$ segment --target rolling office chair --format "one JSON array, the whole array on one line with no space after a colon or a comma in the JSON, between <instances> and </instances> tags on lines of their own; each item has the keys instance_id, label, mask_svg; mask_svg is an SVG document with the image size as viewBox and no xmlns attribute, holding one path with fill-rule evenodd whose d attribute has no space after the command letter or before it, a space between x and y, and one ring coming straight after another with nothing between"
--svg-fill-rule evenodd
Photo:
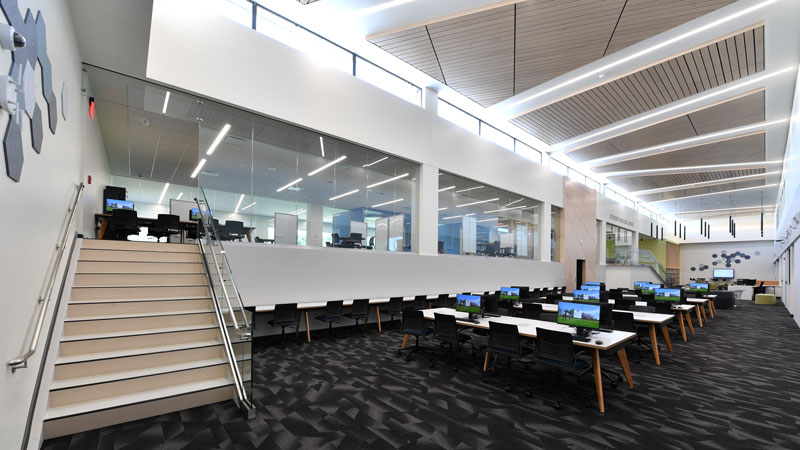
<instances>
[{"instance_id":1,"label":"rolling office chair","mask_svg":"<svg viewBox=\"0 0 800 450\"><path fill-rule=\"evenodd\" d=\"M557 370L556 377L556 400L553 405L555 409L561 410L562 382L562 373L569 373L579 378L592 369L591 364L581 358L585 351L575 352L571 333L545 329L537 327L536 334L537 338L536 353L535 357L536 361ZM586 397L585 406L592 407L591 397ZM533 387L526 392L527 397L532 397L534 388Z\"/></svg>"},{"instance_id":2,"label":"rolling office chair","mask_svg":"<svg viewBox=\"0 0 800 450\"><path fill-rule=\"evenodd\" d=\"M453 346L455 345L457 349L472 338L467 335L461 334L461 330L457 325L455 316L447 314L434 313L435 320L434 323L435 327L433 333L433 338L448 345L447 358L448 362L453 362ZM442 358L437 356L434 350L434 357L431 359L430 366L434 368L436 361ZM459 368L455 365L453 365L453 370L458 372Z\"/></svg>"},{"instance_id":3,"label":"rolling office chair","mask_svg":"<svg viewBox=\"0 0 800 450\"><path fill-rule=\"evenodd\" d=\"M180 218L176 215L166 214L158 214L158 216L156 224L148 230L150 235L155 237L160 241L161 237L166 237L168 242L171 235L181 234Z\"/></svg>"},{"instance_id":4,"label":"rolling office chair","mask_svg":"<svg viewBox=\"0 0 800 450\"><path fill-rule=\"evenodd\" d=\"M537 303L523 303L522 317L528 319L539 320L543 310L542 305Z\"/></svg>"},{"instance_id":5,"label":"rolling office chair","mask_svg":"<svg viewBox=\"0 0 800 450\"><path fill-rule=\"evenodd\" d=\"M530 295L526 300L530 299L534 302L540 302L541 292L540 288L534 288Z\"/></svg>"},{"instance_id":6,"label":"rolling office chair","mask_svg":"<svg viewBox=\"0 0 800 450\"><path fill-rule=\"evenodd\" d=\"M363 238L361 233L351 233L350 235L350 239L354 248L362 248L363 244Z\"/></svg>"},{"instance_id":7,"label":"rolling office chair","mask_svg":"<svg viewBox=\"0 0 800 450\"><path fill-rule=\"evenodd\" d=\"M556 323L557 321L557 313L553 312L541 312L538 320L539 320Z\"/></svg>"},{"instance_id":8,"label":"rolling office chair","mask_svg":"<svg viewBox=\"0 0 800 450\"><path fill-rule=\"evenodd\" d=\"M563 298L561 294L555 293L557 294L548 294L546 297L545 303L552 304L556 304L561 301L563 300Z\"/></svg>"},{"instance_id":9,"label":"rolling office chair","mask_svg":"<svg viewBox=\"0 0 800 450\"><path fill-rule=\"evenodd\" d=\"M425 295L417 295L414 299L409 308L417 310L420 310L427 309L427 296Z\"/></svg>"},{"instance_id":10,"label":"rolling office chair","mask_svg":"<svg viewBox=\"0 0 800 450\"><path fill-rule=\"evenodd\" d=\"M560 293L562 296L566 294L566 290L567 290L566 286L562 286L560 289Z\"/></svg>"},{"instance_id":11,"label":"rolling office chair","mask_svg":"<svg viewBox=\"0 0 800 450\"><path fill-rule=\"evenodd\" d=\"M114 209L109 224L110 235L116 240L127 240L128 235L137 234L140 232L140 228L137 223L138 217L136 210L120 209Z\"/></svg>"},{"instance_id":12,"label":"rolling office chair","mask_svg":"<svg viewBox=\"0 0 800 450\"><path fill-rule=\"evenodd\" d=\"M375 238L374 236L369 238L367 249L372 250L374 249L374 244Z\"/></svg>"},{"instance_id":13,"label":"rolling office chair","mask_svg":"<svg viewBox=\"0 0 800 450\"><path fill-rule=\"evenodd\" d=\"M341 241L340 237L338 233L332 233L331 238L331 243L333 247L339 247L341 246L340 241Z\"/></svg>"},{"instance_id":14,"label":"rolling office chair","mask_svg":"<svg viewBox=\"0 0 800 450\"><path fill-rule=\"evenodd\" d=\"M445 308L450 306L449 295L450 294L439 294L435 303L435 306L438 308L444 307Z\"/></svg>"},{"instance_id":15,"label":"rolling office chair","mask_svg":"<svg viewBox=\"0 0 800 450\"><path fill-rule=\"evenodd\" d=\"M635 322L633 312L628 313L614 311L613 318L614 329L636 333L636 337L632 343L638 347L645 347L648 351L652 351L652 344L643 340L643 336L649 338L649 327L646 325L639 325ZM646 306L633 305L631 311L646 312L653 312L654 308ZM637 353L636 363L641 363L641 353Z\"/></svg>"},{"instance_id":16,"label":"rolling office chair","mask_svg":"<svg viewBox=\"0 0 800 450\"><path fill-rule=\"evenodd\" d=\"M630 310L630 306L635 306L635 300L631 299L628 299L622 298L621 295L619 299L615 299L614 308L614 309L619 310Z\"/></svg>"},{"instance_id":17,"label":"rolling office chair","mask_svg":"<svg viewBox=\"0 0 800 450\"><path fill-rule=\"evenodd\" d=\"M766 293L766 289L764 286L764 281L761 281L758 286L753 288L753 298L755 298L755 295L761 294L765 294Z\"/></svg>"},{"instance_id":18,"label":"rolling office chair","mask_svg":"<svg viewBox=\"0 0 800 450\"><path fill-rule=\"evenodd\" d=\"M621 290L615 289L610 291L609 291L608 295L609 299L613 299L616 304L618 301L623 299L623 294Z\"/></svg>"},{"instance_id":19,"label":"rolling office chair","mask_svg":"<svg viewBox=\"0 0 800 450\"><path fill-rule=\"evenodd\" d=\"M507 376L505 389L506 393L511 391L511 372L513 360L520 360L526 356L533 353L533 349L522 344L517 325L494 322L489 321L490 328L488 345L485 358L483 374L483 381L487 382L486 374L489 358L494 353L494 357L491 365L488 369L493 372L499 356L505 356L507 360Z\"/></svg>"},{"instance_id":20,"label":"rolling office chair","mask_svg":"<svg viewBox=\"0 0 800 450\"><path fill-rule=\"evenodd\" d=\"M334 341L335 339L332 329L332 324L341 320L342 316L342 312L343 300L337 300L335 301L329 301L327 302L324 315L317 316L316 319L322 321L327 322L329 326L329 335Z\"/></svg>"},{"instance_id":21,"label":"rolling office chair","mask_svg":"<svg viewBox=\"0 0 800 450\"><path fill-rule=\"evenodd\" d=\"M272 327L281 327L281 348L285 348L285 327L297 327L297 303L290 303L288 304L277 304L275 307L273 319L268 322Z\"/></svg>"},{"instance_id":22,"label":"rolling office chair","mask_svg":"<svg viewBox=\"0 0 800 450\"><path fill-rule=\"evenodd\" d=\"M365 336L364 328L368 317L369 299L357 299L353 301L351 312L343 314L349 318L355 320L355 324L356 328L360 330L362 336ZM359 327L359 321L363 319L365 323L363 327Z\"/></svg>"},{"instance_id":23,"label":"rolling office chair","mask_svg":"<svg viewBox=\"0 0 800 450\"><path fill-rule=\"evenodd\" d=\"M220 234L223 241L230 241L237 240L241 241L245 234L243 222L237 221L227 220L224 226L223 230Z\"/></svg>"},{"instance_id":24,"label":"rolling office chair","mask_svg":"<svg viewBox=\"0 0 800 450\"><path fill-rule=\"evenodd\" d=\"M427 322L422 311L413 309L405 309L403 312L403 323L404 345L410 336L414 336L415 340L415 345L410 349L399 349L396 355L401 356L403 351L407 351L406 357L406 361L410 361L412 355L420 351L428 351L432 350L419 346L419 338L428 336L434 331L427 326Z\"/></svg>"},{"instance_id":25,"label":"rolling office chair","mask_svg":"<svg viewBox=\"0 0 800 450\"><path fill-rule=\"evenodd\" d=\"M394 317L402 315L403 311L403 297L391 297L389 301L388 305L386 309L381 310L381 313L390 315L390 323L394 324Z\"/></svg>"},{"instance_id":26,"label":"rolling office chair","mask_svg":"<svg viewBox=\"0 0 800 450\"><path fill-rule=\"evenodd\" d=\"M655 295L653 294L647 293L643 293L639 296L641 300L649 303L655 301Z\"/></svg>"}]
</instances>

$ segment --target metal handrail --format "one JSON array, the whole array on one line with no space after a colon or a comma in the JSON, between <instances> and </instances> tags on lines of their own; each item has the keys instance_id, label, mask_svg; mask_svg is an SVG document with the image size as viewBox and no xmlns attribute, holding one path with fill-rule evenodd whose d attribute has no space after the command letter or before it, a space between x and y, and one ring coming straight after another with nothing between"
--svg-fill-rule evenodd
<instances>
[{"instance_id":1,"label":"metal handrail","mask_svg":"<svg viewBox=\"0 0 800 450\"><path fill-rule=\"evenodd\" d=\"M234 327L239 328L249 328L249 323L247 319L243 303L240 295L233 279L227 259L224 255L224 249L220 243L219 243L226 265L227 263L228 272L231 276L231 280L236 291L236 296L241 308L244 323L240 326L237 321L235 315L235 311L230 300L230 296L225 285L225 281L213 248L213 242L210 237L210 233L202 211L201 202L198 198L195 198L198 208L199 220L203 227L206 236L209 236L209 241L212 242L211 254L214 261L214 265L221 285ZM213 222L210 222L213 229L213 236L218 236L218 230L214 227ZM212 284L213 291L213 280L211 280Z\"/></svg>"},{"instance_id":2,"label":"metal handrail","mask_svg":"<svg viewBox=\"0 0 800 450\"><path fill-rule=\"evenodd\" d=\"M41 308L28 350L18 358L8 361L8 365L11 369L13 374L18 368L26 368L28 359L36 353L41 332L54 287L55 281L67 241L68 236L74 220L76 210L83 192L85 185L80 183L76 196L71 206L68 210L69 215L66 227L63 231L56 246L55 256L48 268L48 272L39 294L38 303L41 304Z\"/></svg>"}]
</instances>

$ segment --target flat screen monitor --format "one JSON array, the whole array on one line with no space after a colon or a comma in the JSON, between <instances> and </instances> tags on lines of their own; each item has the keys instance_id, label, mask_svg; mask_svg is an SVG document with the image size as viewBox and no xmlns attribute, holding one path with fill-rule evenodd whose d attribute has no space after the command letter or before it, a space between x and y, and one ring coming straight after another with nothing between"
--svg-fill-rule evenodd
<instances>
[{"instance_id":1,"label":"flat screen monitor","mask_svg":"<svg viewBox=\"0 0 800 450\"><path fill-rule=\"evenodd\" d=\"M576 290L573 294L574 299L583 301L592 302L600 302L600 291L594 290Z\"/></svg>"},{"instance_id":2,"label":"flat screen monitor","mask_svg":"<svg viewBox=\"0 0 800 450\"><path fill-rule=\"evenodd\" d=\"M474 314L481 314L481 297L477 295L464 295L462 294L457 296L456 301L455 307L456 311L469 313L471 317Z\"/></svg>"},{"instance_id":3,"label":"flat screen monitor","mask_svg":"<svg viewBox=\"0 0 800 450\"><path fill-rule=\"evenodd\" d=\"M717 279L733 279L734 277L734 269L714 269L713 272L713 277Z\"/></svg>"},{"instance_id":4,"label":"flat screen monitor","mask_svg":"<svg viewBox=\"0 0 800 450\"><path fill-rule=\"evenodd\" d=\"M708 292L709 290L709 285L708 283L704 283L692 282L689 287L689 291L692 292Z\"/></svg>"},{"instance_id":5,"label":"flat screen monitor","mask_svg":"<svg viewBox=\"0 0 800 450\"><path fill-rule=\"evenodd\" d=\"M661 284L654 284L648 283L647 285L643 285L641 289L641 293L653 294L657 288L661 288Z\"/></svg>"},{"instance_id":6,"label":"flat screen monitor","mask_svg":"<svg viewBox=\"0 0 800 450\"><path fill-rule=\"evenodd\" d=\"M518 288L505 287L501 287L500 292L500 299L511 300L519 300L520 296L520 289Z\"/></svg>"},{"instance_id":7,"label":"flat screen monitor","mask_svg":"<svg viewBox=\"0 0 800 450\"><path fill-rule=\"evenodd\" d=\"M654 300L658 301L662 301L679 302L681 298L681 289L661 288L656 288L654 294Z\"/></svg>"},{"instance_id":8,"label":"flat screen monitor","mask_svg":"<svg viewBox=\"0 0 800 450\"><path fill-rule=\"evenodd\" d=\"M635 290L642 289L643 287L648 285L652 283L645 281L637 281L635 282L634 283L634 288Z\"/></svg>"},{"instance_id":9,"label":"flat screen monitor","mask_svg":"<svg viewBox=\"0 0 800 450\"><path fill-rule=\"evenodd\" d=\"M600 286L598 285L591 285L585 284L581 286L581 290L585 290L600 291Z\"/></svg>"},{"instance_id":10,"label":"flat screen monitor","mask_svg":"<svg viewBox=\"0 0 800 450\"><path fill-rule=\"evenodd\" d=\"M600 304L589 304L573 302L558 302L558 310L557 323L581 328L598 329L600 325Z\"/></svg>"},{"instance_id":11,"label":"flat screen monitor","mask_svg":"<svg viewBox=\"0 0 800 450\"><path fill-rule=\"evenodd\" d=\"M602 284L599 282L585 282L584 285L590 285L599 286Z\"/></svg>"},{"instance_id":12,"label":"flat screen monitor","mask_svg":"<svg viewBox=\"0 0 800 450\"><path fill-rule=\"evenodd\" d=\"M200 219L200 212L198 208L192 208L190 212L190 220L191 220L195 221ZM208 210L207 214L213 217L213 212L212 210Z\"/></svg>"},{"instance_id":13,"label":"flat screen monitor","mask_svg":"<svg viewBox=\"0 0 800 450\"><path fill-rule=\"evenodd\" d=\"M106 199L106 206L105 208L106 212L111 212L116 209L123 209L134 210L134 203L131 201L114 199Z\"/></svg>"}]
</instances>

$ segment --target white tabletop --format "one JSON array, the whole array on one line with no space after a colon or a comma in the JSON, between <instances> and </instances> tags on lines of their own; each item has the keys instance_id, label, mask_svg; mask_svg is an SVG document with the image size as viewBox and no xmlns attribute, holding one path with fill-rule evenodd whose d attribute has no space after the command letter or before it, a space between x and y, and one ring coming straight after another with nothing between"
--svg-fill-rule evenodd
<instances>
[{"instance_id":1,"label":"white tabletop","mask_svg":"<svg viewBox=\"0 0 800 450\"><path fill-rule=\"evenodd\" d=\"M618 310L613 310L619 312L630 312L634 314L634 321L638 322L659 324L668 322L674 318L674 315L668 314L651 313L634 311ZM554 313L558 313L558 305L554 304L542 304L542 312ZM519 309L523 306L514 306ZM611 300L608 303L613 304Z\"/></svg>"},{"instance_id":2,"label":"white tabletop","mask_svg":"<svg viewBox=\"0 0 800 450\"><path fill-rule=\"evenodd\" d=\"M691 298L687 298L686 301L690 303L704 304L708 302L709 300L710 299L704 298L705 299Z\"/></svg>"},{"instance_id":3,"label":"white tabletop","mask_svg":"<svg viewBox=\"0 0 800 450\"><path fill-rule=\"evenodd\" d=\"M298 303L298 310L302 310L321 309L326 307L327 301L317 302ZM384 298L373 298L369 299L370 306L371 305L389 304L390 298L386 297ZM275 305L264 305L262 306L257 306L255 310L257 313L268 312L274 312ZM343 307L351 307L353 303L353 299L343 300ZM416 296L406 296L402 298L404 302L409 302L414 300ZM428 295L426 300L434 300L438 298L438 295Z\"/></svg>"},{"instance_id":4,"label":"white tabletop","mask_svg":"<svg viewBox=\"0 0 800 450\"><path fill-rule=\"evenodd\" d=\"M489 322L494 322L518 325L519 334L526 337L536 338L536 327L540 328L564 332L572 334L573 328L569 326L546 321L527 319L519 317L502 316L498 317L477 318L478 324L459 320L458 323L463 326L486 329L489 329ZM574 341L574 344L578 346L606 350L632 339L637 335L635 333L620 331L614 331L607 332L599 331L591 336L591 340L586 342L578 341ZM436 308L423 310L424 315L426 319L434 319L436 313L453 315L458 319L466 319L468 315L467 313L458 312L451 308ZM596 344L597 340L603 344Z\"/></svg>"}]
</instances>

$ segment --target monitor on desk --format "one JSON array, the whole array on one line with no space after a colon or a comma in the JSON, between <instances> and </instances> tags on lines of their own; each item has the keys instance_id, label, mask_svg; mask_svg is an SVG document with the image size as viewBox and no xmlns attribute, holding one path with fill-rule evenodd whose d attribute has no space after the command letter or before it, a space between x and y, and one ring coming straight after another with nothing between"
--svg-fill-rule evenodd
<instances>
[{"instance_id":1,"label":"monitor on desk","mask_svg":"<svg viewBox=\"0 0 800 450\"><path fill-rule=\"evenodd\" d=\"M708 292L709 290L709 283L705 283L691 282L688 290L691 292Z\"/></svg>"},{"instance_id":2,"label":"monitor on desk","mask_svg":"<svg viewBox=\"0 0 800 450\"><path fill-rule=\"evenodd\" d=\"M661 284L655 284L650 283L646 284L641 287L641 292L645 294L654 294L656 289L661 288Z\"/></svg>"},{"instance_id":3,"label":"monitor on desk","mask_svg":"<svg viewBox=\"0 0 800 450\"><path fill-rule=\"evenodd\" d=\"M200 218L200 212L198 208L192 208L190 211L190 220L195 221L199 220ZM213 211L208 209L207 214L213 217Z\"/></svg>"},{"instance_id":4,"label":"monitor on desk","mask_svg":"<svg viewBox=\"0 0 800 450\"><path fill-rule=\"evenodd\" d=\"M575 300L580 300L589 302L600 303L601 292L597 290L577 290L573 292L573 296Z\"/></svg>"},{"instance_id":5,"label":"monitor on desk","mask_svg":"<svg viewBox=\"0 0 800 450\"><path fill-rule=\"evenodd\" d=\"M500 292L500 299L509 300L520 300L520 289L518 288L505 287L501 287Z\"/></svg>"},{"instance_id":6,"label":"monitor on desk","mask_svg":"<svg viewBox=\"0 0 800 450\"><path fill-rule=\"evenodd\" d=\"M116 209L123 209L134 210L134 202L125 200L113 199L110 198L106 200L105 212L111 212Z\"/></svg>"},{"instance_id":7,"label":"monitor on desk","mask_svg":"<svg viewBox=\"0 0 800 450\"><path fill-rule=\"evenodd\" d=\"M639 290L644 288L642 287L649 285L650 283L651 282L643 281L638 281L634 282L634 290Z\"/></svg>"},{"instance_id":8,"label":"monitor on desk","mask_svg":"<svg viewBox=\"0 0 800 450\"><path fill-rule=\"evenodd\" d=\"M530 292L529 290L529 286L510 286L511 288L515 288L519 289L519 294L521 298L523 298L528 297Z\"/></svg>"},{"instance_id":9,"label":"monitor on desk","mask_svg":"<svg viewBox=\"0 0 800 450\"><path fill-rule=\"evenodd\" d=\"M600 291L600 286L598 285L585 284L581 285L581 290Z\"/></svg>"},{"instance_id":10,"label":"monitor on desk","mask_svg":"<svg viewBox=\"0 0 800 450\"><path fill-rule=\"evenodd\" d=\"M734 277L734 269L713 269L713 278L718 279L733 279Z\"/></svg>"},{"instance_id":11,"label":"monitor on desk","mask_svg":"<svg viewBox=\"0 0 800 450\"><path fill-rule=\"evenodd\" d=\"M681 289L661 288L656 288L654 294L654 301L660 301L679 302L681 298Z\"/></svg>"},{"instance_id":12,"label":"monitor on desk","mask_svg":"<svg viewBox=\"0 0 800 450\"><path fill-rule=\"evenodd\" d=\"M470 320L474 318L473 315L481 314L482 310L482 304L481 297L477 295L469 295L461 294L457 295L455 308L457 312L464 312L469 313Z\"/></svg>"},{"instance_id":13,"label":"monitor on desk","mask_svg":"<svg viewBox=\"0 0 800 450\"><path fill-rule=\"evenodd\" d=\"M557 323L572 326L578 328L579 334L586 334L585 332L591 329L598 329L600 326L600 315L601 309L600 304L591 304L575 302L565 302L563 301L558 303L558 308Z\"/></svg>"}]
</instances>

